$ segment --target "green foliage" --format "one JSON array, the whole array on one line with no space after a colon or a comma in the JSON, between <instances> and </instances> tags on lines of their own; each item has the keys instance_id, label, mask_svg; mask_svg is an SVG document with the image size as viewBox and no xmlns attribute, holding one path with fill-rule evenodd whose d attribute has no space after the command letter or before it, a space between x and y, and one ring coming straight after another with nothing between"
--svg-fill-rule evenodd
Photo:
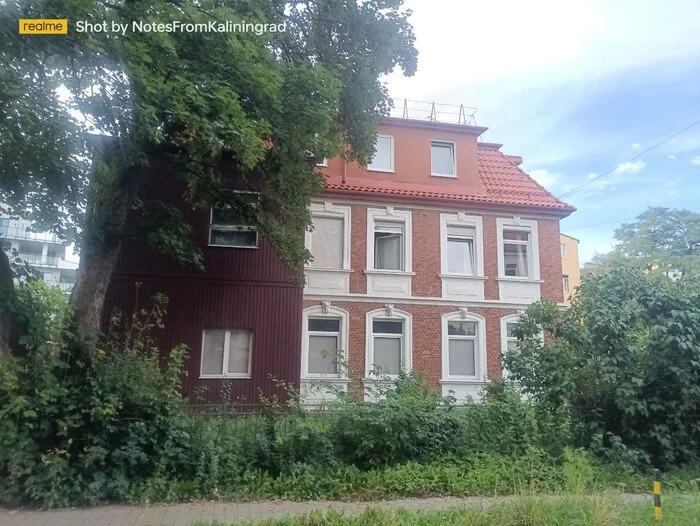
<instances>
[{"instance_id":1,"label":"green foliage","mask_svg":"<svg viewBox=\"0 0 700 526\"><path fill-rule=\"evenodd\" d=\"M700 295L680 282L657 279L638 270L622 266L613 268L607 273L585 278L570 308L562 311L551 303L541 302L530 307L519 323L519 352L505 358L514 377L534 399L543 412L568 413L574 444L595 449L606 459L640 468L651 464L660 467L698 461L700 449L700 358ZM541 330L545 333L544 341L540 338Z\"/></svg>"},{"instance_id":2,"label":"green foliage","mask_svg":"<svg viewBox=\"0 0 700 526\"><path fill-rule=\"evenodd\" d=\"M61 306L53 291L38 282L31 282L18 289L21 311L31 324L26 337L28 353L18 356L2 356L0 371L0 483L0 502L7 504L30 502L44 506L62 506L93 503L126 498L134 484L157 474L182 452L188 441L180 391L180 375L185 357L185 348L174 348L162 370L158 350L150 345L147 338L141 336L151 323L157 323L162 302L156 297L156 306L144 316L138 314L125 326L120 338L107 342L110 352L100 349L88 356L72 345L72 338L61 315L65 310L65 299Z\"/></svg>"}]
</instances>

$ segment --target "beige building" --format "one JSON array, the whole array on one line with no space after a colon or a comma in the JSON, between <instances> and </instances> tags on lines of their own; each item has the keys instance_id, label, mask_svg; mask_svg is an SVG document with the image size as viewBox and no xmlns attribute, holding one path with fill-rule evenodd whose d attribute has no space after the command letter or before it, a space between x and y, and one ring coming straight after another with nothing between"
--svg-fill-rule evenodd
<instances>
[{"instance_id":1,"label":"beige building","mask_svg":"<svg viewBox=\"0 0 700 526\"><path fill-rule=\"evenodd\" d=\"M562 263L562 280L565 302L568 304L571 295L580 283L581 276L579 262L579 255L578 250L579 240L570 236L564 234L560 234L560 244Z\"/></svg>"}]
</instances>

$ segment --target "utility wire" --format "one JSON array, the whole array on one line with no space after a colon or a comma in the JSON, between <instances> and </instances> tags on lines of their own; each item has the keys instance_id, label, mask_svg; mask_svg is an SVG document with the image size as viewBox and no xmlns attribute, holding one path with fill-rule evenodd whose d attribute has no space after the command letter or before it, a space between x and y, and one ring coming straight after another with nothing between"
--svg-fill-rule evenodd
<instances>
[{"instance_id":1,"label":"utility wire","mask_svg":"<svg viewBox=\"0 0 700 526\"><path fill-rule=\"evenodd\" d=\"M662 145L693 127L700 124L700 120L698 120L679 131L643 151L624 162L607 171L568 191L556 197L560 199L577 191L586 186L615 171L624 165L635 160Z\"/></svg>"}]
</instances>

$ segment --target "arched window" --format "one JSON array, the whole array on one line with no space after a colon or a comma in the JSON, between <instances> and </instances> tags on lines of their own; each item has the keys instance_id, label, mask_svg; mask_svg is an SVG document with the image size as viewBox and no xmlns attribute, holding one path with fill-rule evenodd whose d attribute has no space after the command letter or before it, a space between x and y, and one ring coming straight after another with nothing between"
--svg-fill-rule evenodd
<instances>
[{"instance_id":1,"label":"arched window","mask_svg":"<svg viewBox=\"0 0 700 526\"><path fill-rule=\"evenodd\" d=\"M301 375L302 379L323 378L342 378L347 375L342 362L347 361L348 323L348 311L329 306L315 306L303 310L302 351L302 358Z\"/></svg>"},{"instance_id":2,"label":"arched window","mask_svg":"<svg viewBox=\"0 0 700 526\"><path fill-rule=\"evenodd\" d=\"M486 353L485 320L482 316L464 311L443 314L442 321L442 381L485 381L487 372Z\"/></svg>"},{"instance_id":3,"label":"arched window","mask_svg":"<svg viewBox=\"0 0 700 526\"><path fill-rule=\"evenodd\" d=\"M409 313L394 309L390 304L384 308L368 312L366 316L366 338L365 375L397 377L401 372L410 372L412 364L412 318Z\"/></svg>"}]
</instances>

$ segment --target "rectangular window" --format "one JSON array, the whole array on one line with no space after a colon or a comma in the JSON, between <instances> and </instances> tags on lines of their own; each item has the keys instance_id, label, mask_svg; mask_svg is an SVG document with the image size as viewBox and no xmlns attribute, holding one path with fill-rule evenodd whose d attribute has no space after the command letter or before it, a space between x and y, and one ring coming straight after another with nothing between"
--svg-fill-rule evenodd
<instances>
[{"instance_id":1,"label":"rectangular window","mask_svg":"<svg viewBox=\"0 0 700 526\"><path fill-rule=\"evenodd\" d=\"M505 325L506 330L504 335L505 343L505 352L507 353L516 352L518 347L518 341L515 333L518 323L516 322L507 322ZM503 378L508 378L508 373L507 369L503 366Z\"/></svg>"},{"instance_id":2,"label":"rectangular window","mask_svg":"<svg viewBox=\"0 0 700 526\"><path fill-rule=\"evenodd\" d=\"M202 353L201 376L228 377L250 377L252 331L248 330L234 329L227 330L221 329L206 329L204 333Z\"/></svg>"},{"instance_id":3,"label":"rectangular window","mask_svg":"<svg viewBox=\"0 0 700 526\"><path fill-rule=\"evenodd\" d=\"M503 230L503 252L505 276L526 277L530 277L530 265L529 261L530 253L530 233L522 230Z\"/></svg>"},{"instance_id":4,"label":"rectangular window","mask_svg":"<svg viewBox=\"0 0 700 526\"><path fill-rule=\"evenodd\" d=\"M308 265L313 268L338 269L343 268L344 256L344 221L342 217L329 217L315 216L312 218L313 226L313 230L310 234L309 249L315 259Z\"/></svg>"},{"instance_id":5,"label":"rectangular window","mask_svg":"<svg viewBox=\"0 0 700 526\"><path fill-rule=\"evenodd\" d=\"M451 376L476 376L477 323L472 321L448 321L448 374Z\"/></svg>"},{"instance_id":6,"label":"rectangular window","mask_svg":"<svg viewBox=\"0 0 700 526\"><path fill-rule=\"evenodd\" d=\"M400 374L402 365L403 347L403 322L392 320L374 320L372 328L373 330L373 361L374 367L379 375L383 374L396 375Z\"/></svg>"},{"instance_id":7,"label":"rectangular window","mask_svg":"<svg viewBox=\"0 0 700 526\"><path fill-rule=\"evenodd\" d=\"M475 230L471 228L459 226L453 226L447 225L447 269L449 273L468 275L474 275L474 248Z\"/></svg>"},{"instance_id":8,"label":"rectangular window","mask_svg":"<svg viewBox=\"0 0 700 526\"><path fill-rule=\"evenodd\" d=\"M569 291L569 276L567 275L563 275L563 289L565 293L568 293Z\"/></svg>"},{"instance_id":9,"label":"rectangular window","mask_svg":"<svg viewBox=\"0 0 700 526\"><path fill-rule=\"evenodd\" d=\"M561 252L561 257L562 259L566 259L567 257L567 245L562 243L560 246Z\"/></svg>"},{"instance_id":10,"label":"rectangular window","mask_svg":"<svg viewBox=\"0 0 700 526\"><path fill-rule=\"evenodd\" d=\"M376 221L374 229L374 268L377 270L404 270L404 224L392 222Z\"/></svg>"},{"instance_id":11,"label":"rectangular window","mask_svg":"<svg viewBox=\"0 0 700 526\"><path fill-rule=\"evenodd\" d=\"M0 236L2 236L7 237L9 232L9 218L0 218Z\"/></svg>"},{"instance_id":12,"label":"rectangular window","mask_svg":"<svg viewBox=\"0 0 700 526\"><path fill-rule=\"evenodd\" d=\"M450 142L431 141L431 175L436 176L443 176L454 177L456 172L455 161L455 144Z\"/></svg>"},{"instance_id":13,"label":"rectangular window","mask_svg":"<svg viewBox=\"0 0 700 526\"><path fill-rule=\"evenodd\" d=\"M340 332L341 320L338 318L309 318L308 323L309 349L308 358L308 373L320 375L326 374L335 375L339 372L338 368L337 355L340 343Z\"/></svg>"},{"instance_id":14,"label":"rectangular window","mask_svg":"<svg viewBox=\"0 0 700 526\"><path fill-rule=\"evenodd\" d=\"M254 218L256 211L259 206L259 194L250 192L236 192L242 199L244 203L235 209L229 206L212 209L211 214L209 244L215 246L238 247L258 247L258 234Z\"/></svg>"},{"instance_id":15,"label":"rectangular window","mask_svg":"<svg viewBox=\"0 0 700 526\"><path fill-rule=\"evenodd\" d=\"M377 138L375 154L368 164L368 170L373 171L377 171L394 172L394 139L392 136L384 135L378 135Z\"/></svg>"}]
</instances>

